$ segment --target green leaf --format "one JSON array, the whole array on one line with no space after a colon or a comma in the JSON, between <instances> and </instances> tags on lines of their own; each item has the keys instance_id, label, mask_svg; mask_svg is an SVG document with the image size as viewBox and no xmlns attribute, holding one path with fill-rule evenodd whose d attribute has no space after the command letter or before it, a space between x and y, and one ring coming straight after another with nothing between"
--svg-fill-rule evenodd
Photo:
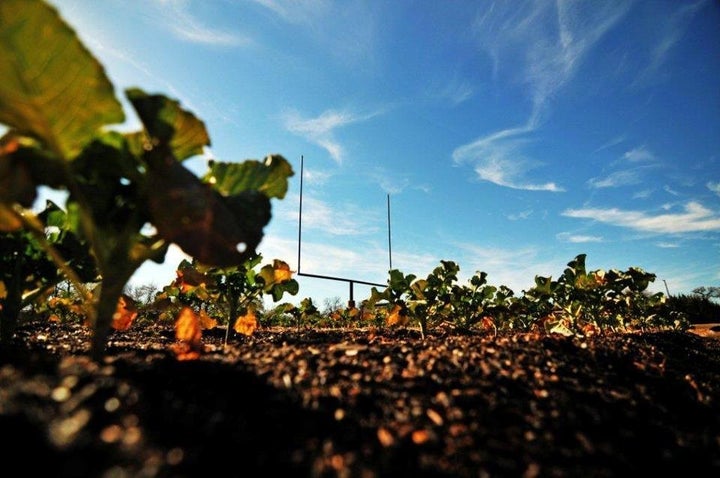
<instances>
[{"instance_id":1,"label":"green leaf","mask_svg":"<svg viewBox=\"0 0 720 478\"><path fill-rule=\"evenodd\" d=\"M54 8L39 0L1 0L0 5L0 113L0 122L38 139L56 154L67 160L73 159L103 126L125 121L122 107L114 95L114 89L102 66L81 43L73 30L63 21Z\"/></svg>"},{"instance_id":2,"label":"green leaf","mask_svg":"<svg viewBox=\"0 0 720 478\"><path fill-rule=\"evenodd\" d=\"M261 192L269 198L275 197L279 199L284 198L288 188L288 178L294 175L292 167L282 155L268 155L263 162L255 160L247 160L241 163L218 162L214 161L210 162L208 173L203 177L203 181L209 183L222 195L227 196L250 190L256 190Z\"/></svg>"},{"instance_id":3,"label":"green leaf","mask_svg":"<svg viewBox=\"0 0 720 478\"><path fill-rule=\"evenodd\" d=\"M192 113L181 108L178 101L170 99L163 95L150 95L137 88L126 89L126 95L136 111L150 137L154 140L158 140L161 144L168 145L173 155L179 162L186 159L203 153L203 148L210 145L210 138L203 122Z\"/></svg>"}]
</instances>

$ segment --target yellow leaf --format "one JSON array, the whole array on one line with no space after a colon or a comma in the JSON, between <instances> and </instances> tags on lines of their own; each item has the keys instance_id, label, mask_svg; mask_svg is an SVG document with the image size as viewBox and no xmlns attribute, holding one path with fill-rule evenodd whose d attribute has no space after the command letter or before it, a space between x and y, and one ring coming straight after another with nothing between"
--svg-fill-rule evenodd
<instances>
[{"instance_id":1,"label":"yellow leaf","mask_svg":"<svg viewBox=\"0 0 720 478\"><path fill-rule=\"evenodd\" d=\"M190 307L183 307L177 316L175 325L176 333L176 338L181 341L194 342L201 340L202 334L198 316L195 313Z\"/></svg>"},{"instance_id":2,"label":"yellow leaf","mask_svg":"<svg viewBox=\"0 0 720 478\"><path fill-rule=\"evenodd\" d=\"M254 310L249 308L245 314L238 317L233 327L236 332L249 336L252 335L258 326L257 319Z\"/></svg>"},{"instance_id":3,"label":"yellow leaf","mask_svg":"<svg viewBox=\"0 0 720 478\"><path fill-rule=\"evenodd\" d=\"M282 283L291 280L292 276L292 272L290 269L289 264L281 260L275 259L273 264L274 272L274 279L276 283Z\"/></svg>"},{"instance_id":4,"label":"yellow leaf","mask_svg":"<svg viewBox=\"0 0 720 478\"><path fill-rule=\"evenodd\" d=\"M0 280L0 299L3 299L7 297L7 290L5 285L3 281Z\"/></svg>"},{"instance_id":5,"label":"yellow leaf","mask_svg":"<svg viewBox=\"0 0 720 478\"><path fill-rule=\"evenodd\" d=\"M390 326L393 325L404 325L407 321L407 316L404 314L400 305L396 304L393 308L389 314L386 319L386 324Z\"/></svg>"},{"instance_id":6,"label":"yellow leaf","mask_svg":"<svg viewBox=\"0 0 720 478\"><path fill-rule=\"evenodd\" d=\"M118 301L114 315L113 314L112 328L116 330L127 330L131 325L137 316L138 312L137 307L134 300L126 294L122 294Z\"/></svg>"},{"instance_id":7,"label":"yellow leaf","mask_svg":"<svg viewBox=\"0 0 720 478\"><path fill-rule=\"evenodd\" d=\"M203 310L202 310L199 317L200 323L202 329L214 329L217 325L217 320L210 316Z\"/></svg>"},{"instance_id":8,"label":"yellow leaf","mask_svg":"<svg viewBox=\"0 0 720 478\"><path fill-rule=\"evenodd\" d=\"M176 354L178 360L193 360L198 358L202 349L202 332L199 318L190 307L184 307L178 314L175 325L176 333L176 337L179 342L171 347Z\"/></svg>"}]
</instances>

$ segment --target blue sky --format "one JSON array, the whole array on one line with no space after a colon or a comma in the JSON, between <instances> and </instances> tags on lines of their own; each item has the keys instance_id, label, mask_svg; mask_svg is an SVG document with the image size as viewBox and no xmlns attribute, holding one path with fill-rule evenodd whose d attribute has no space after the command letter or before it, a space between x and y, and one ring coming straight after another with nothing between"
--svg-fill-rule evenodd
<instances>
[{"instance_id":1,"label":"blue sky","mask_svg":"<svg viewBox=\"0 0 720 478\"><path fill-rule=\"evenodd\" d=\"M458 263L462 281L483 270L491 284L508 286L520 295L538 275L557 277L575 255L586 253L588 269L627 269L635 265L658 275L650 290L688 293L697 286L720 286L720 3L711 0L527 1L192 0L52 0L107 71L119 94L130 85L173 97L205 121L212 143L205 156L187 163L200 175L208 157L234 162L282 153L296 170L285 200L273 200L273 216L259 249L266 261L282 258L297 270L300 161L304 158L301 272L385 283L389 266L387 206L390 197L392 267L423 277L445 259ZM319 305L327 298L348 299L348 283L299 277L300 293L289 301L310 297ZM132 279L133 284L169 284L183 253L173 249L163 266L147 264ZM370 288L354 285L355 300L367 298Z\"/></svg>"}]
</instances>

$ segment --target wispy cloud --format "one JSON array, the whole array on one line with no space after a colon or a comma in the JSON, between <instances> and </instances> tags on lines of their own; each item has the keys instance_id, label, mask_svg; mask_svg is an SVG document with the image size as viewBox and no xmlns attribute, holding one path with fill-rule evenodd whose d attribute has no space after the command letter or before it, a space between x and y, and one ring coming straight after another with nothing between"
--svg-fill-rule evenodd
<instances>
[{"instance_id":1,"label":"wispy cloud","mask_svg":"<svg viewBox=\"0 0 720 478\"><path fill-rule=\"evenodd\" d=\"M681 246L677 243L665 242L660 242L656 243L656 246L660 248L678 248Z\"/></svg>"},{"instance_id":2,"label":"wispy cloud","mask_svg":"<svg viewBox=\"0 0 720 478\"><path fill-rule=\"evenodd\" d=\"M625 170L621 171L617 171L603 178L592 178L586 182L592 188L607 188L624 186L637 184L641 182L640 176L637 170Z\"/></svg>"},{"instance_id":3,"label":"wispy cloud","mask_svg":"<svg viewBox=\"0 0 720 478\"><path fill-rule=\"evenodd\" d=\"M528 219L532 214L534 212L531 210L525 210L527 211L522 211L518 213L508 215L507 218L512 221Z\"/></svg>"},{"instance_id":4,"label":"wispy cloud","mask_svg":"<svg viewBox=\"0 0 720 478\"><path fill-rule=\"evenodd\" d=\"M269 9L289 23L305 24L310 23L326 14L329 10L331 6L331 2L327 0L253 0L257 3Z\"/></svg>"},{"instance_id":5,"label":"wispy cloud","mask_svg":"<svg viewBox=\"0 0 720 478\"><path fill-rule=\"evenodd\" d=\"M645 199L651 196L651 195L653 191L652 189L643 189L645 190L636 191L632 196L633 199Z\"/></svg>"},{"instance_id":6,"label":"wispy cloud","mask_svg":"<svg viewBox=\"0 0 720 478\"><path fill-rule=\"evenodd\" d=\"M693 201L685 204L683 212L655 214L640 211L624 210L615 208L603 209L599 208L567 209L561 215L576 218L589 219L608 224L644 232L657 233L679 233L713 231L720 231L720 213L710 210L697 202Z\"/></svg>"},{"instance_id":7,"label":"wispy cloud","mask_svg":"<svg viewBox=\"0 0 720 478\"><path fill-rule=\"evenodd\" d=\"M389 194L399 194L410 185L410 179L404 175L399 175L395 172L391 173L387 171L385 167L377 166L373 170L369 175L380 187L383 191Z\"/></svg>"},{"instance_id":8,"label":"wispy cloud","mask_svg":"<svg viewBox=\"0 0 720 478\"><path fill-rule=\"evenodd\" d=\"M203 25L201 21L192 15L188 10L189 2L185 0L156 0L156 7L162 18L164 20L162 24L169 29L180 39L196 43L225 46L235 46L250 43L248 39L233 33L216 29Z\"/></svg>"},{"instance_id":9,"label":"wispy cloud","mask_svg":"<svg viewBox=\"0 0 720 478\"><path fill-rule=\"evenodd\" d=\"M623 158L630 162L634 162L653 161L657 159L655 155L647 148L645 146L641 146L632 149L624 153Z\"/></svg>"},{"instance_id":10,"label":"wispy cloud","mask_svg":"<svg viewBox=\"0 0 720 478\"><path fill-rule=\"evenodd\" d=\"M565 232L563 232L556 235L557 239L564 242L577 243L581 243L602 242L603 238L600 236L595 236L574 234Z\"/></svg>"},{"instance_id":11,"label":"wispy cloud","mask_svg":"<svg viewBox=\"0 0 720 478\"><path fill-rule=\"evenodd\" d=\"M378 112L362 115L346 111L327 110L317 117L313 118L304 118L296 111L290 111L283 114L282 118L285 128L289 131L304 138L308 141L317 145L326 150L334 161L339 164L343 163L344 153L344 149L340 143L335 139L335 130L356 122L365 121L381 113Z\"/></svg>"},{"instance_id":12,"label":"wispy cloud","mask_svg":"<svg viewBox=\"0 0 720 478\"><path fill-rule=\"evenodd\" d=\"M469 144L458 147L452 154L453 159L456 164L472 163L479 179L498 185L515 189L558 192L565 190L554 182L538 183L526 180L526 176L529 171L538 167L539 163L531 160L523 155L522 148L529 140L527 136L531 129L527 127L503 130L480 138Z\"/></svg>"},{"instance_id":13,"label":"wispy cloud","mask_svg":"<svg viewBox=\"0 0 720 478\"><path fill-rule=\"evenodd\" d=\"M720 196L720 182L707 182L706 187L711 191Z\"/></svg>"},{"instance_id":14,"label":"wispy cloud","mask_svg":"<svg viewBox=\"0 0 720 478\"><path fill-rule=\"evenodd\" d=\"M370 211L354 204L331 204L309 196L303 196L302 230L317 230L335 236L358 236L375 234L383 223L379 212ZM297 221L297 213L289 210L287 219Z\"/></svg>"},{"instance_id":15,"label":"wispy cloud","mask_svg":"<svg viewBox=\"0 0 720 478\"><path fill-rule=\"evenodd\" d=\"M659 32L659 36L656 40L655 46L652 48L648 65L640 74L633 84L643 83L653 79L657 75L658 71L665 62L674 47L679 41L687 29L692 19L702 7L710 3L710 0L701 0L691 4L677 2L680 6L670 14L657 17L657 24L655 30Z\"/></svg>"},{"instance_id":16,"label":"wispy cloud","mask_svg":"<svg viewBox=\"0 0 720 478\"><path fill-rule=\"evenodd\" d=\"M640 146L629 150L624 153L621 158L613 163L615 165L620 165L624 167L629 163L635 166L629 168L615 171L604 177L598 177L592 178L587 181L588 186L595 189L610 188L633 185L641 183L643 179L643 173L646 169L657 167L658 163L657 158L654 153L644 146Z\"/></svg>"},{"instance_id":17,"label":"wispy cloud","mask_svg":"<svg viewBox=\"0 0 720 478\"><path fill-rule=\"evenodd\" d=\"M597 153L604 150L611 148L618 145L622 143L626 140L625 136L618 136L614 138L603 144L593 151L593 153Z\"/></svg>"},{"instance_id":18,"label":"wispy cloud","mask_svg":"<svg viewBox=\"0 0 720 478\"><path fill-rule=\"evenodd\" d=\"M363 1L348 0L341 2L334 2L330 0L253 0L258 4L268 9L284 21L291 25L296 25L301 27L300 33L312 37L314 41L321 45L333 54L336 58L354 65L362 61L365 69L372 62L377 35L376 30L376 24L372 9Z\"/></svg>"},{"instance_id":19,"label":"wispy cloud","mask_svg":"<svg viewBox=\"0 0 720 478\"><path fill-rule=\"evenodd\" d=\"M532 103L531 124L535 124L546 111L549 101L573 77L586 55L608 31L612 29L629 10L631 2L619 0L588 3L534 1L485 3L486 8L479 14L474 26L477 38L482 49L494 59L496 72L510 74L512 79L526 85Z\"/></svg>"},{"instance_id":20,"label":"wispy cloud","mask_svg":"<svg viewBox=\"0 0 720 478\"><path fill-rule=\"evenodd\" d=\"M538 165L524 156L522 147L527 141L527 134L537 129L548 114L551 101L573 77L586 55L597 43L628 11L629 2L621 1L577 5L566 2L537 1L518 4L514 2L490 4L478 17L475 24L475 32L481 47L494 59L496 72L500 75L507 74L515 81L525 87L531 106L527 122L524 126L502 130L479 138L471 143L459 147L452 153L455 163L471 163L480 179L502 186L518 189L559 192L565 190L553 182L541 183L525 180L526 173Z\"/></svg>"},{"instance_id":21,"label":"wispy cloud","mask_svg":"<svg viewBox=\"0 0 720 478\"><path fill-rule=\"evenodd\" d=\"M315 169L310 169L304 168L303 175L303 180L310 184L318 185L325 184L334 174L330 171Z\"/></svg>"},{"instance_id":22,"label":"wispy cloud","mask_svg":"<svg viewBox=\"0 0 720 478\"><path fill-rule=\"evenodd\" d=\"M460 78L457 74L451 78L443 85L435 90L435 92L431 94L431 96L450 103L450 105L455 106L469 100L474 95L475 90L472 84L467 80Z\"/></svg>"},{"instance_id":23,"label":"wispy cloud","mask_svg":"<svg viewBox=\"0 0 720 478\"><path fill-rule=\"evenodd\" d=\"M674 196L680 196L680 193L677 191L673 189L668 185L665 185L663 188L664 191Z\"/></svg>"}]
</instances>

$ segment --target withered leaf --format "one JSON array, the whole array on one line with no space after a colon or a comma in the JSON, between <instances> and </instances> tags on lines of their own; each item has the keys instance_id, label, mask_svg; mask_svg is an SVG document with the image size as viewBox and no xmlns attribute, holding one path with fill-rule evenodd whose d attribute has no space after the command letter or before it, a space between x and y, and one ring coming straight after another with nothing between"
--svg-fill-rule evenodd
<instances>
[{"instance_id":1,"label":"withered leaf","mask_svg":"<svg viewBox=\"0 0 720 478\"><path fill-rule=\"evenodd\" d=\"M175 325L176 333L176 337L179 342L173 345L172 348L175 353L178 360L193 360L198 358L203 349L202 344L202 332L199 318L190 307L184 307L178 314Z\"/></svg>"},{"instance_id":2,"label":"withered leaf","mask_svg":"<svg viewBox=\"0 0 720 478\"><path fill-rule=\"evenodd\" d=\"M281 260L275 259L273 263L275 283L281 283L292 279L292 272L290 269L289 264Z\"/></svg>"},{"instance_id":3,"label":"withered leaf","mask_svg":"<svg viewBox=\"0 0 720 478\"><path fill-rule=\"evenodd\" d=\"M258 327L257 319L255 313L253 309L249 308L245 314L238 317L234 325L234 330L239 333L248 336L252 335Z\"/></svg>"},{"instance_id":4,"label":"withered leaf","mask_svg":"<svg viewBox=\"0 0 720 478\"><path fill-rule=\"evenodd\" d=\"M407 316L403 312L402 308L399 304L395 304L393 308L388 315L386 319L386 324L390 326L395 325L404 325L407 321Z\"/></svg>"},{"instance_id":5,"label":"withered leaf","mask_svg":"<svg viewBox=\"0 0 720 478\"><path fill-rule=\"evenodd\" d=\"M203 310L201 310L199 316L200 324L202 329L204 330L208 329L212 329L216 327L218 323L218 321L209 315Z\"/></svg>"},{"instance_id":6,"label":"withered leaf","mask_svg":"<svg viewBox=\"0 0 720 478\"><path fill-rule=\"evenodd\" d=\"M127 330L132 324L138 314L138 310L135 301L129 296L125 294L122 294L119 299L117 304L116 311L113 316L112 328L116 330Z\"/></svg>"},{"instance_id":7,"label":"withered leaf","mask_svg":"<svg viewBox=\"0 0 720 478\"><path fill-rule=\"evenodd\" d=\"M246 194L248 201L233 201L222 196L209 185L203 182L168 153L160 158L161 149L146 154L150 167L148 173L148 192L149 208L153 223L162 237L176 244L185 252L204 264L222 267L239 265L254 252L263 235L263 227L270 221L270 200L261 194L254 195Z\"/></svg>"}]
</instances>

